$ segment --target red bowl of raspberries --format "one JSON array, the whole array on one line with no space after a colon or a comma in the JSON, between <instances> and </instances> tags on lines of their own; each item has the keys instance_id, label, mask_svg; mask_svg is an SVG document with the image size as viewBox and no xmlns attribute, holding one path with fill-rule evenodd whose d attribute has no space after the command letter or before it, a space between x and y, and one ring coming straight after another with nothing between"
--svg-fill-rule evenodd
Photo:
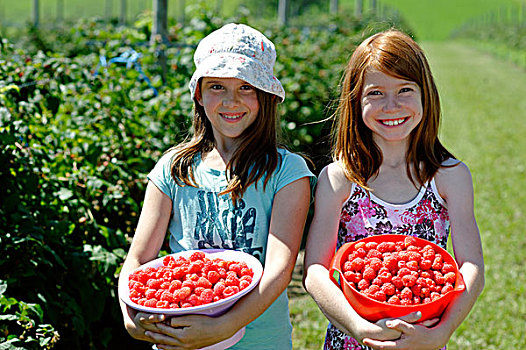
<instances>
[{"instance_id":1,"label":"red bowl of raspberries","mask_svg":"<svg viewBox=\"0 0 526 350\"><path fill-rule=\"evenodd\" d=\"M454 296L464 291L465 284L454 258L444 249L429 241L415 237L395 234L383 234L369 237L342 245L333 258L330 269L330 277L342 290L346 298L359 315L370 321L375 322L383 318L397 318L419 310L422 314L421 321L440 316Z\"/></svg>"},{"instance_id":2,"label":"red bowl of raspberries","mask_svg":"<svg viewBox=\"0 0 526 350\"><path fill-rule=\"evenodd\" d=\"M250 292L260 281L263 271L262 265L258 259L249 254L240 251L220 249L187 250L186 251L165 256L151 261L141 266L122 278L120 282L128 284L119 288L120 298L130 307L139 311L150 313L160 313L168 315L200 314L210 316L217 316L225 312L230 308L243 296Z\"/></svg>"}]
</instances>

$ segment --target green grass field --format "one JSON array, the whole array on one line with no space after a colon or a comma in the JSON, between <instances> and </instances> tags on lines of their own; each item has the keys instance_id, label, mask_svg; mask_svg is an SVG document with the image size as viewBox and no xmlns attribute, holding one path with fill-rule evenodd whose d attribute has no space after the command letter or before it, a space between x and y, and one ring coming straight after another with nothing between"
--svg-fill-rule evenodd
<instances>
[{"instance_id":1,"label":"green grass field","mask_svg":"<svg viewBox=\"0 0 526 350\"><path fill-rule=\"evenodd\" d=\"M425 42L423 46L428 55L440 91L443 110L441 137L447 147L470 167L474 183L475 195L475 211L482 238L486 265L486 284L484 292L470 315L453 336L448 346L448 350L493 349L526 349L526 336L523 329L526 319L524 260L526 253L525 217L526 197L524 190L524 180L526 176L526 122L526 84L526 72L510 63L454 42ZM326 322L314 303L307 297L292 300L291 305L295 329L295 349L321 349Z\"/></svg>"}]
</instances>

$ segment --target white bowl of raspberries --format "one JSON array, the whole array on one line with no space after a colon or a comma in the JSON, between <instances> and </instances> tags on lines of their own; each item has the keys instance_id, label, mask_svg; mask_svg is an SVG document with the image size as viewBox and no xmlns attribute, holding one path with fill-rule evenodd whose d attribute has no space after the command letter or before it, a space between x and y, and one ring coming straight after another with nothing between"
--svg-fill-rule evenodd
<instances>
[{"instance_id":1,"label":"white bowl of raspberries","mask_svg":"<svg viewBox=\"0 0 526 350\"><path fill-rule=\"evenodd\" d=\"M263 267L259 260L251 255L240 251L220 249L204 249L202 250L191 250L168 255L151 261L141 266L122 278L120 283L127 283L127 286L120 286L119 291L120 297L127 305L136 310L149 313L161 313L167 315L201 314L211 316L217 316L225 312L230 308L242 297L251 291L258 284L263 272Z\"/></svg>"}]
</instances>

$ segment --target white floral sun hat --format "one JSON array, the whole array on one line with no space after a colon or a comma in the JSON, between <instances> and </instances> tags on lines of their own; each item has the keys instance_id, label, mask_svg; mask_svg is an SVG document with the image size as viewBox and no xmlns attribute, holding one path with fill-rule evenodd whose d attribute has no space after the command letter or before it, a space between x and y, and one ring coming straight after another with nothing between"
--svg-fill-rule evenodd
<instances>
[{"instance_id":1,"label":"white floral sun hat","mask_svg":"<svg viewBox=\"0 0 526 350\"><path fill-rule=\"evenodd\" d=\"M282 102L285 97L285 92L280 82L273 74L273 69L276 58L276 53L274 44L260 32L246 25L230 23L213 32L201 40L194 54L196 69L188 85L193 99L199 79L203 77L234 78L240 79L263 91L279 96Z\"/></svg>"}]
</instances>

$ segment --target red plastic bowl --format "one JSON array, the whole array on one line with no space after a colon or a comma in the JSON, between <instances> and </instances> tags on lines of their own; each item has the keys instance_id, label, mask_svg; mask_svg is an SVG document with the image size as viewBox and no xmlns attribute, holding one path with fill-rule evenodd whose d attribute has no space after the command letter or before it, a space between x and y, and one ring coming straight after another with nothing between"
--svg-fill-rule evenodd
<instances>
[{"instance_id":1,"label":"red plastic bowl","mask_svg":"<svg viewBox=\"0 0 526 350\"><path fill-rule=\"evenodd\" d=\"M332 260L329 272L333 282L341 288L346 298L360 316L370 321L375 322L384 318L397 318L419 310L422 314L421 321L440 316L453 298L464 291L465 284L456 262L452 256L446 250L435 244L429 241L415 237L417 247L423 247L426 245L432 245L436 252L441 254L444 261L454 266L457 278L454 285L454 289L448 292L436 300L428 303L415 305L394 305L372 299L361 293L347 282L342 272L344 264L348 256L354 249L355 244L359 242L395 242L402 241L408 236L393 234L383 234L385 235L370 236L355 242L350 242L343 245L338 250Z\"/></svg>"}]
</instances>

